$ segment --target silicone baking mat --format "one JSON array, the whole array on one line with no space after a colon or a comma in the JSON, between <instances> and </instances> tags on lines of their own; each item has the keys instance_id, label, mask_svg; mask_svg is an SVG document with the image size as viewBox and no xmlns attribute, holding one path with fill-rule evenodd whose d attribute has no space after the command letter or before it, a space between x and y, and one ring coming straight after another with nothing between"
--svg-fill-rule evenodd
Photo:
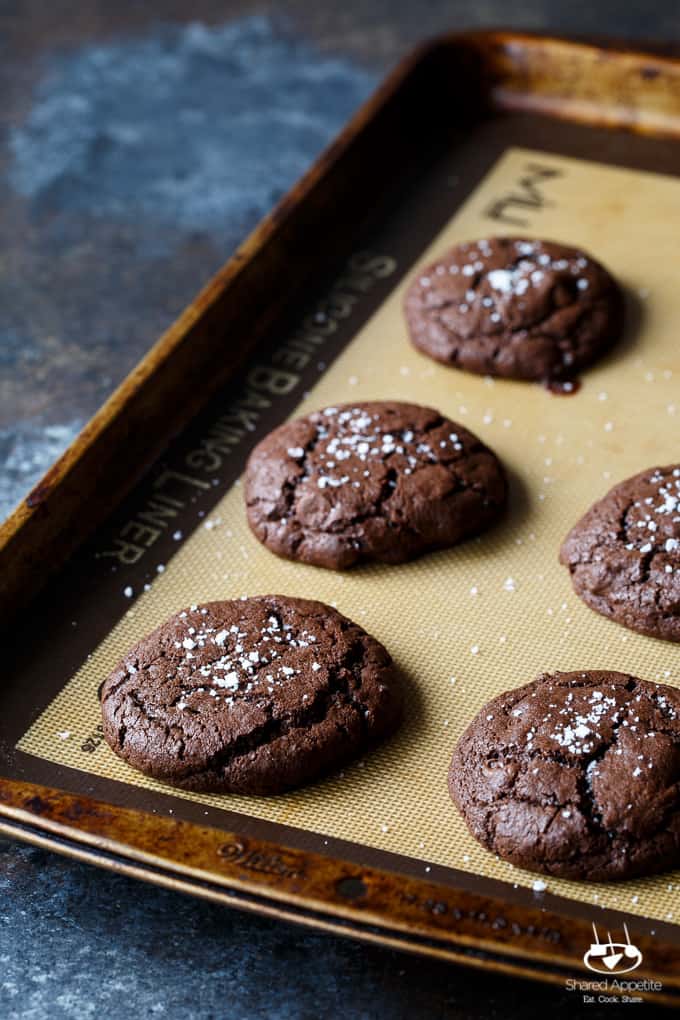
<instances>
[{"instance_id":1,"label":"silicone baking mat","mask_svg":"<svg viewBox=\"0 0 680 1020\"><path fill-rule=\"evenodd\" d=\"M422 860L425 871L434 863L532 888L536 876L495 859L472 839L447 794L446 773L454 742L476 712L493 695L530 680L542 671L611 668L677 685L680 681L680 647L633 634L589 611L572 592L567 571L556 562L560 540L584 510L614 483L644 468L678 460L680 351L676 336L680 312L676 227L680 219L680 179L514 148L506 151L419 260L420 267L456 242L489 235L491 207L503 210L495 232L548 237L584 247L610 267L628 291L629 333L617 350L584 376L581 390L574 396L557 397L540 386L466 375L431 362L409 346L401 308L404 288L416 266L406 276L299 405L294 415L339 402L381 398L404 399L431 405L473 430L502 457L511 475L511 510L504 522L477 540L399 567L371 566L340 574L279 560L254 540L245 521L241 484L237 481L17 745L24 752L89 773L152 790L168 790L127 767L103 744L83 750L99 722L98 686L128 647L174 611L195 602L273 592L317 598L337 606L387 645L408 680L406 720L399 734L379 750L320 784L274 799L198 795L173 791L179 797ZM547 879L550 892L669 922L680 920L680 873L616 885L595 885ZM547 162L551 169L542 202L531 202L530 175ZM518 181L526 183L516 202L511 200Z\"/></svg>"}]
</instances>

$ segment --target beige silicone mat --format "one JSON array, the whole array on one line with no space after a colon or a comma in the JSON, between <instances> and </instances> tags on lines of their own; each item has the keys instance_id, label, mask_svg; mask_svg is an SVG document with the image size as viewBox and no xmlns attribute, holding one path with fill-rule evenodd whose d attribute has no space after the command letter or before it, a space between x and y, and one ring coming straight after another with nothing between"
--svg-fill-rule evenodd
<instances>
[{"instance_id":1,"label":"beige silicone mat","mask_svg":"<svg viewBox=\"0 0 680 1020\"><path fill-rule=\"evenodd\" d=\"M510 148L426 251L422 263L457 241L487 236L495 229L485 214L490 202L513 187L533 158L563 171L544 187L550 203L530 214L527 233L581 245L603 260L638 299L642 319L619 352L588 373L577 396L556 397L537 385L483 379L439 366L415 352L407 341L401 310L402 282L298 407L296 414L333 403L371 398L401 398L432 405L476 432L499 453L512 472L512 514L503 524L472 543L398 567L375 566L341 574L281 561L261 547L247 530L238 482L192 536L20 742L23 751L97 775L153 789L163 788L126 767L103 743L93 755L79 748L98 723L97 687L129 645L177 609L194 602L271 592L318 598L337 606L384 642L410 679L411 695L402 732L382 749L321 784L275 799L177 794L194 800L408 856L451 867L531 887L536 877L495 859L474 842L447 796L446 773L452 748L461 731L486 700L549 669L611 668L680 685L680 647L635 635L589 611L572 593L567 572L556 562L560 539L588 505L617 481L653 464L679 460L680 420L680 265L678 243L680 180ZM612 887L548 879L550 892L667 921L680 921L680 872Z\"/></svg>"}]
</instances>

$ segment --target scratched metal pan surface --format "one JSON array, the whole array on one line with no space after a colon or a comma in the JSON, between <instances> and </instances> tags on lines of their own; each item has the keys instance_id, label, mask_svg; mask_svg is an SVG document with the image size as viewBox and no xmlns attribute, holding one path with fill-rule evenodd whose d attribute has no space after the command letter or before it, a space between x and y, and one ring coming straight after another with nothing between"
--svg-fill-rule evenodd
<instances>
[{"instance_id":1,"label":"scratched metal pan surface","mask_svg":"<svg viewBox=\"0 0 680 1020\"><path fill-rule=\"evenodd\" d=\"M599 494L613 462L622 477L673 440L673 345L664 323L680 312L671 279L658 268L680 198L680 65L669 60L535 37L496 33L442 38L409 58L152 350L3 528L0 564L13 656L0 697L0 830L23 839L205 897L391 945L555 982L588 977L582 961L593 940L592 928L629 933L643 956L637 974L656 983L643 994L670 1003L680 995L680 939L674 897L678 876L605 888L557 881L533 888L535 876L509 869L472 843L445 794L444 767L456 736L486 697L549 668L569 668L566 656L602 656L612 665L648 676L672 673L671 649L634 635L624 644L615 625L594 617L572 597L555 559L555 542L589 492ZM184 795L134 775L107 750L98 720L97 687L126 645L184 603L276 589L331 600L386 642L420 687L402 734L359 766L303 792L267 800ZM245 527L239 479L252 444L288 416L335 401L394 396L434 404L482 435L510 465L514 496L509 522L482 547L476 544L399 568L366 568L343 576L278 560L257 544ZM459 239L518 232L575 241L603 255L630 291L630 327L623 349L587 376L578 395L561 399L535 387L469 377L430 363L408 346L400 308L404 284L432 255ZM650 434L626 433L631 398L650 417ZM446 599L453 599L461 624L454 635L446 625ZM412 605L440 608L418 617Z\"/></svg>"}]
</instances>

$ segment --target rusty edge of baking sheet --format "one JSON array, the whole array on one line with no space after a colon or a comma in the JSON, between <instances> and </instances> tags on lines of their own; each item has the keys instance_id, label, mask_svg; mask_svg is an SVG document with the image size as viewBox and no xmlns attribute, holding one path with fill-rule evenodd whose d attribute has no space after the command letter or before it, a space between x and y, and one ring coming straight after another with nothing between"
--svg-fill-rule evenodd
<instances>
[{"instance_id":1,"label":"rusty edge of baking sheet","mask_svg":"<svg viewBox=\"0 0 680 1020\"><path fill-rule=\"evenodd\" d=\"M579 963L591 939L591 925L534 904L532 909L485 895L483 880L464 890L449 890L432 880L391 873L367 863L360 868L346 860L337 860L206 827L200 845L195 838L195 826L171 819L161 819L161 839L155 817L146 825L136 812L56 794L49 788L33 787L36 792L22 810L10 810L10 823L0 821L0 831L73 858L220 903L342 934L350 934L390 946L454 961L559 983L584 979ZM676 959L657 938L633 932L634 941L645 957L646 968L639 976L662 982L662 992L653 998L665 1004L677 1004ZM138 845L123 856L118 851L132 826ZM617 915L611 911L598 912L597 921L616 930ZM68 833L68 819L79 822L81 839L73 840ZM45 825L37 827L35 815L41 815ZM176 847L182 846L181 863L177 859Z\"/></svg>"},{"instance_id":2,"label":"rusty edge of baking sheet","mask_svg":"<svg viewBox=\"0 0 680 1020\"><path fill-rule=\"evenodd\" d=\"M503 952L506 966L539 977L554 976L581 959L572 942L581 946L589 928L576 903L551 895L536 896L501 883L434 866L427 881L415 876L417 862L335 840L326 849L310 851L314 836L225 813L225 830L238 832L229 845L239 848L228 861L223 852L206 860L202 849L217 837L224 846L225 832L199 825L197 819L169 823L142 810L129 810L129 788L123 787L107 804L95 806L91 798L100 796L92 777L50 773L47 763L28 762L13 750L15 738L41 707L9 692L10 712L3 712L0 747L7 777L0 782L0 813L6 817L2 830L73 853L82 853L86 843L100 864L128 869L130 860L139 857L161 882L161 872L186 872L183 885L224 900L223 883L256 896L286 901L321 925L320 904L330 914L345 917L350 927L370 915L375 926L407 932L411 944L428 952L427 939L445 939L447 956L455 957L454 945L472 950ZM457 57L467 45L467 68L472 65L471 55L490 64L484 75L503 108L544 110L567 118L639 128L649 137L627 138L619 134L607 135L604 154L601 131L524 115L489 122L481 127L486 144L469 145L459 133L449 166L441 155L426 172L450 183L450 189L439 188L449 215L506 145L527 143L566 155L571 152L629 166L679 172L678 147L663 140L680 134L671 80L680 81L680 64L634 54L601 53L586 47L516 36L491 35L443 41L426 51L420 61ZM322 350L327 361L338 353L424 247L442 220L442 209L430 202L430 218L412 219L414 195L393 214L393 223L407 217L418 226L410 232L409 250L400 254L399 265L392 265L379 231L371 232L373 249L356 253L340 272L343 287L328 289L325 307L336 311L334 341ZM88 586L82 565L94 563L86 550L71 562L61 580L65 599L49 619L49 591L35 604L34 611L45 624L41 644L53 648L49 677L42 668L31 687L49 696L113 622L100 597L107 580L101 569L91 571L89 581L98 596L88 604L93 627L79 626L65 642L63 622L69 619L73 596L87 602ZM662 975L668 992L678 983L678 929L654 922L655 938L646 933L644 919L634 920L635 937L645 946L646 973ZM605 81L623 91L612 95L609 113L603 100L595 108L591 78L589 106L579 94L583 82L571 80L569 96L564 96L564 80L557 72L565 60L575 59L606 68ZM215 500L238 474L250 444L288 413L314 371L301 374L289 392L283 393L270 414L260 414L254 431L247 430L229 474L214 490ZM398 96L399 86L422 65L412 58L358 117L341 136L349 149L358 124L365 129L381 103ZM307 864L289 874L252 867L253 858L280 859L292 854ZM223 394L176 444L180 452L198 436L225 401ZM59 478L79 456L78 443L97 452L96 429L89 427L51 478ZM116 406L114 418L124 418L125 401L146 371L153 381L154 362L150 355L123 385L133 387ZM353 882L358 877L369 892L353 898L336 891L348 868ZM60 486L49 484L29 511L54 507ZM266 382L267 358L275 353L277 336L261 342L257 353ZM106 531L110 537L140 499L138 495L127 501ZM625 105L626 85L636 78L640 89L633 105ZM21 542L25 534L16 516L6 534ZM310 880L312 862L323 861L319 874L327 876L314 887ZM626 916L612 911L597 915L619 926ZM187 318L200 321L200 301L179 322L187 328ZM349 283L355 289L348 307L339 298ZM212 492L199 491L196 495L209 511ZM172 473L172 455L158 470L166 477ZM172 363L173 340L161 354L166 363ZM154 475L145 481L147 499L154 491ZM425 77L431 87L443 73L441 65L436 76ZM75 515L76 539L88 530L84 522L79 531ZM554 925L536 924L536 914L545 921L556 918ZM221 285L219 275L202 295ZM201 863L196 867L186 865L196 853ZM108 588L120 592L120 575ZM649 90L649 110L639 96ZM294 834L298 845L284 848ZM453 165L459 181L450 182ZM30 547L23 567L30 566ZM64 786L72 790L65 795L58 792ZM463 906L472 897L476 906ZM171 556L169 536L165 553ZM149 839L143 848L142 831ZM333 163L333 152L323 158Z\"/></svg>"},{"instance_id":3,"label":"rusty edge of baking sheet","mask_svg":"<svg viewBox=\"0 0 680 1020\"><path fill-rule=\"evenodd\" d=\"M535 905L532 911L468 890L451 894L435 882L400 878L395 896L394 875L369 866L358 868L347 862L206 828L200 845L195 844L193 826L163 818L168 849L182 840L182 827L189 829L186 846L196 846L186 852L180 865L172 851L165 856L156 826L143 835L133 853L122 856L119 849L126 825L132 825L139 837L139 815L128 810L112 812L109 806L61 796L46 788L44 798L33 792L29 811L11 811L11 821L0 821L0 833L19 838L33 845L58 851L72 858L168 888L271 917L467 965L560 984L584 979L578 967L583 947L591 941L590 926ZM673 963L657 939L634 936L648 963L648 980L660 980L663 990L652 997L661 1004L678 1004L668 977L673 975ZM76 842L68 835L70 819L81 822L80 839ZM42 813L47 825L39 828L33 825L33 813ZM543 943L546 951L536 954L536 939ZM601 923L609 923L608 912L604 912ZM205 857L213 857L206 868Z\"/></svg>"}]
</instances>

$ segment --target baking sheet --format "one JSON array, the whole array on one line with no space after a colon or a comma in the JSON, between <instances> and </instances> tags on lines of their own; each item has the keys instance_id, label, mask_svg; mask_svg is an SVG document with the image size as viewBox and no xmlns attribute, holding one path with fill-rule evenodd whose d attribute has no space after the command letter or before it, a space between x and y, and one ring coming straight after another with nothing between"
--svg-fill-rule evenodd
<instances>
[{"instance_id":1,"label":"baking sheet","mask_svg":"<svg viewBox=\"0 0 680 1020\"><path fill-rule=\"evenodd\" d=\"M419 260L421 266L456 242L504 232L551 238L587 248L616 274L630 295L629 332L619 349L584 376L582 390L572 397L556 397L539 386L470 376L430 362L409 346L400 304L410 271L297 408L294 416L332 403L368 399L404 399L432 405L478 434L503 457L512 478L511 513L501 525L468 544L398 567L368 566L341 575L277 559L252 538L244 517L241 483L237 482L167 564L17 745L22 751L88 773L153 790L168 789L125 766L97 736L99 720L97 688L127 648L174 611L193 602L271 592L317 598L335 605L384 642L404 672L408 687L406 722L397 736L370 756L319 784L275 799L202 795L172 791L175 796L422 860L424 872L435 863L531 888L537 876L495 859L472 839L447 795L446 774L454 742L486 700L545 671L608 667L680 685L680 648L631 633L589 611L572 592L567 571L556 562L560 540L583 511L615 482L649 466L678 460L680 351L675 334L680 315L676 226L680 219L680 179L515 148L507 150ZM655 878L615 885L594 885L547 878L549 892L668 922L680 920L680 871Z\"/></svg>"}]
</instances>

